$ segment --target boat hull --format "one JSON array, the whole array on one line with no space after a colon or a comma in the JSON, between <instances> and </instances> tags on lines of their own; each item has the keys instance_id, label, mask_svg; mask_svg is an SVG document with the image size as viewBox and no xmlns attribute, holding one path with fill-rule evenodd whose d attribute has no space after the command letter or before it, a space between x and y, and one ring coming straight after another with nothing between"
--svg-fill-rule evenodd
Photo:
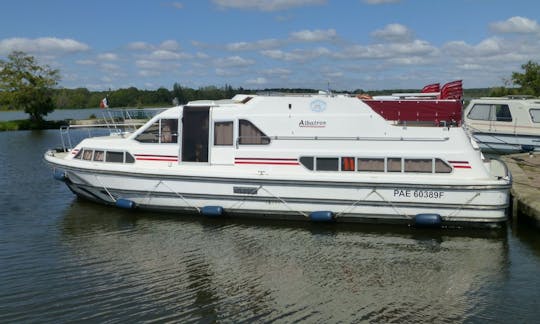
<instances>
[{"instance_id":1,"label":"boat hull","mask_svg":"<svg viewBox=\"0 0 540 324\"><path fill-rule=\"evenodd\" d=\"M335 221L346 222L412 223L417 214L436 214L441 216L442 223L448 225L496 225L506 221L507 215L509 185L438 185L399 183L374 183L311 181L300 181L280 179L237 179L229 178L139 174L119 174L103 172L98 173L68 168L65 172L67 186L78 196L105 204L114 204L119 200L133 202L134 207L144 209L190 212L199 213L204 206L221 206L225 215L298 220L309 220L311 212L330 211Z\"/></svg>"},{"instance_id":2,"label":"boat hull","mask_svg":"<svg viewBox=\"0 0 540 324\"><path fill-rule=\"evenodd\" d=\"M482 151L491 153L502 154L508 154L525 152L536 151L536 152L540 151L540 136L508 134L498 133L488 133L474 132L473 137L480 147Z\"/></svg>"}]
</instances>

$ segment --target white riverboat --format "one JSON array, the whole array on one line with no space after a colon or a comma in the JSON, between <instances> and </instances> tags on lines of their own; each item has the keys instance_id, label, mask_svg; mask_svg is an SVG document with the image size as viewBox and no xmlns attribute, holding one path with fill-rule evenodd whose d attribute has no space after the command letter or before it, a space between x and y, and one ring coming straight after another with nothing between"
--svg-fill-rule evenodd
<instances>
[{"instance_id":1,"label":"white riverboat","mask_svg":"<svg viewBox=\"0 0 540 324\"><path fill-rule=\"evenodd\" d=\"M500 154L534 151L540 151L540 99L533 99L525 97L489 97L471 100L464 112L464 123L471 134L481 147L483 151Z\"/></svg>"},{"instance_id":2,"label":"white riverboat","mask_svg":"<svg viewBox=\"0 0 540 324\"><path fill-rule=\"evenodd\" d=\"M313 221L376 222L444 225L498 225L506 220L511 178L502 161L485 159L476 144L461 127L420 127L398 126L386 120L356 97L320 95L281 95L277 96L239 95L230 100L193 102L163 111L134 132L84 139L72 149L47 151L44 158L54 169L55 178L63 180L77 196L120 207L195 212L210 216L229 215L289 219L309 219Z\"/></svg>"}]
</instances>

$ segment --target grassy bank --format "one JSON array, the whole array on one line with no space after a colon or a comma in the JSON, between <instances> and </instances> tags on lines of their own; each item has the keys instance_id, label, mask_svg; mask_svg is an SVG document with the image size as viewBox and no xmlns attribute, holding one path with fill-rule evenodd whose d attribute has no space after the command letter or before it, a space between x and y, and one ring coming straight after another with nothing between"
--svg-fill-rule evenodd
<instances>
[{"instance_id":1,"label":"grassy bank","mask_svg":"<svg viewBox=\"0 0 540 324\"><path fill-rule=\"evenodd\" d=\"M68 121L63 120L59 121L47 121L37 122L26 119L22 120L0 121L0 131L6 131L29 130L33 130L54 129L58 129L60 126L68 124Z\"/></svg>"}]
</instances>

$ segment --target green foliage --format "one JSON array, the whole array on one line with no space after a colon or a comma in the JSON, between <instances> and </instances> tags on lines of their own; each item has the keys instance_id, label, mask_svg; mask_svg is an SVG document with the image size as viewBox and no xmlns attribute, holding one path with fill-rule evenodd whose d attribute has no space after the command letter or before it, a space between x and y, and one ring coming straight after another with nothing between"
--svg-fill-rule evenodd
<instances>
[{"instance_id":1,"label":"green foliage","mask_svg":"<svg viewBox=\"0 0 540 324\"><path fill-rule=\"evenodd\" d=\"M516 72L512 73L512 81L516 84L521 86L521 94L529 95L540 96L540 66L537 62L528 61L528 62L520 66L525 71L522 73Z\"/></svg>"},{"instance_id":2,"label":"green foliage","mask_svg":"<svg viewBox=\"0 0 540 324\"><path fill-rule=\"evenodd\" d=\"M52 99L53 89L57 84L59 80L59 71L52 69L46 65L42 66L38 65L33 56L26 55L24 52L14 51L8 57L8 61L0 60L0 104L8 107L8 109L14 109L23 110L30 115L30 120L38 122L43 121L43 117L54 110L55 105Z\"/></svg>"}]
</instances>

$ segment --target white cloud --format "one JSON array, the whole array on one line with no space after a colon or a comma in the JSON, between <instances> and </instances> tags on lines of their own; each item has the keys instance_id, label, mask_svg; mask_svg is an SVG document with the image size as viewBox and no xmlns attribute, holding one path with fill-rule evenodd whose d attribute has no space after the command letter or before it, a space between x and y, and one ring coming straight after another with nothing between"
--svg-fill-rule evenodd
<instances>
[{"instance_id":1,"label":"white cloud","mask_svg":"<svg viewBox=\"0 0 540 324\"><path fill-rule=\"evenodd\" d=\"M150 59L157 60L175 60L188 59L192 57L191 55L183 53L178 53L173 51L160 49L154 51L148 55L149 60Z\"/></svg>"},{"instance_id":2,"label":"white cloud","mask_svg":"<svg viewBox=\"0 0 540 324\"><path fill-rule=\"evenodd\" d=\"M324 47L318 47L320 48L308 49L296 49L291 52L287 52L280 50L269 50L261 51L262 55L269 57L273 59L287 61L293 61L304 62L308 60L317 58L325 56L331 56L332 52L328 49Z\"/></svg>"},{"instance_id":3,"label":"white cloud","mask_svg":"<svg viewBox=\"0 0 540 324\"><path fill-rule=\"evenodd\" d=\"M246 80L246 84L255 85L263 85L268 83L268 80L266 78L262 77L258 77L258 78Z\"/></svg>"},{"instance_id":4,"label":"white cloud","mask_svg":"<svg viewBox=\"0 0 540 324\"><path fill-rule=\"evenodd\" d=\"M72 39L62 39L50 37L45 37L41 38L32 39L26 38L11 38L0 40L0 53L8 53L12 51L21 51L33 54L42 54L57 55L87 51L91 48L85 44Z\"/></svg>"},{"instance_id":5,"label":"white cloud","mask_svg":"<svg viewBox=\"0 0 540 324\"><path fill-rule=\"evenodd\" d=\"M159 49L169 51L176 51L180 50L180 46L178 42L174 40L166 40L159 45Z\"/></svg>"},{"instance_id":6,"label":"white cloud","mask_svg":"<svg viewBox=\"0 0 540 324\"><path fill-rule=\"evenodd\" d=\"M292 73L292 71L288 69L280 68L273 68L275 69L271 69L263 70L262 73L268 75L288 75Z\"/></svg>"},{"instance_id":7,"label":"white cloud","mask_svg":"<svg viewBox=\"0 0 540 324\"><path fill-rule=\"evenodd\" d=\"M93 60L88 59L84 59L82 60L78 60L74 63L81 65L95 65L98 63Z\"/></svg>"},{"instance_id":8,"label":"white cloud","mask_svg":"<svg viewBox=\"0 0 540 324\"><path fill-rule=\"evenodd\" d=\"M291 39L297 41L309 42L313 42L328 41L333 39L338 35L334 29L329 29L327 30L304 30L296 32L291 33Z\"/></svg>"},{"instance_id":9,"label":"white cloud","mask_svg":"<svg viewBox=\"0 0 540 324\"><path fill-rule=\"evenodd\" d=\"M229 56L231 57L217 59L214 61L215 65L222 68L225 67L244 67L249 66L255 64L255 61L250 59L246 59L239 56Z\"/></svg>"},{"instance_id":10,"label":"white cloud","mask_svg":"<svg viewBox=\"0 0 540 324\"><path fill-rule=\"evenodd\" d=\"M407 43L381 44L375 44L366 46L360 45L355 45L345 48L341 53L337 53L335 56L342 59L391 59L406 56L410 57L413 56L428 56L437 54L438 49L425 41L415 40Z\"/></svg>"},{"instance_id":11,"label":"white cloud","mask_svg":"<svg viewBox=\"0 0 540 324\"><path fill-rule=\"evenodd\" d=\"M376 38L386 41L395 42L409 42L413 37L413 32L405 26L400 24L390 24L381 29L374 31L371 35Z\"/></svg>"},{"instance_id":12,"label":"white cloud","mask_svg":"<svg viewBox=\"0 0 540 324\"><path fill-rule=\"evenodd\" d=\"M102 53L104 54L100 54L97 56L99 60L112 61L118 60L118 55L114 53Z\"/></svg>"},{"instance_id":13,"label":"white cloud","mask_svg":"<svg viewBox=\"0 0 540 324\"><path fill-rule=\"evenodd\" d=\"M292 8L326 4L328 0L212 0L215 4L222 8L243 9L263 11L276 11L287 10Z\"/></svg>"},{"instance_id":14,"label":"white cloud","mask_svg":"<svg viewBox=\"0 0 540 324\"><path fill-rule=\"evenodd\" d=\"M493 23L490 26L493 31L501 33L524 33L522 34L531 33L540 33L540 27L536 21L523 17L515 16L510 18L505 21L501 21Z\"/></svg>"},{"instance_id":15,"label":"white cloud","mask_svg":"<svg viewBox=\"0 0 540 324\"><path fill-rule=\"evenodd\" d=\"M398 3L402 0L363 0L364 3L371 5L375 5L391 3Z\"/></svg>"},{"instance_id":16,"label":"white cloud","mask_svg":"<svg viewBox=\"0 0 540 324\"><path fill-rule=\"evenodd\" d=\"M283 42L279 40L275 39L266 39L253 42L239 42L231 43L226 45L226 49L230 51L244 51L259 50L275 48L281 45Z\"/></svg>"},{"instance_id":17,"label":"white cloud","mask_svg":"<svg viewBox=\"0 0 540 324\"><path fill-rule=\"evenodd\" d=\"M128 49L133 50L139 51L152 50L154 47L152 45L145 42L144 42L138 41L140 42L133 42L127 45Z\"/></svg>"}]
</instances>

